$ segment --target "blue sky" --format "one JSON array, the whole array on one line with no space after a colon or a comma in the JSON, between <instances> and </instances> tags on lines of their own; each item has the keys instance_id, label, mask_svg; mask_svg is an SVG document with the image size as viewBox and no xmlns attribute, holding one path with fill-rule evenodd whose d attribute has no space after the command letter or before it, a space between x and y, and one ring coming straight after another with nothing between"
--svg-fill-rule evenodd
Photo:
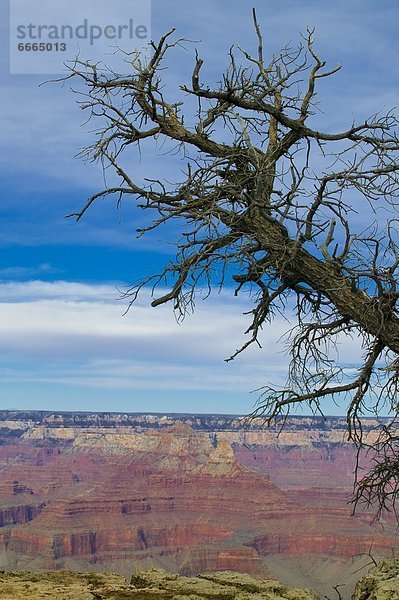
<instances>
[{"instance_id":1,"label":"blue sky","mask_svg":"<svg viewBox=\"0 0 399 600\"><path fill-rule=\"evenodd\" d=\"M264 333L262 350L253 348L228 365L224 361L244 339L246 297L234 299L228 290L198 305L196 313L178 325L170 307L149 308L150 298L146 292L125 316L126 301L120 299L120 289L150 272L157 272L172 253L173 234L159 230L147 238L136 239L135 228L143 222L143 216L126 203L119 210L109 202L98 203L79 224L63 216L80 208L89 196L102 188L102 174L98 165L85 164L74 156L91 139L74 95L62 85L40 85L47 77L31 75L9 75L8 26L8 2L0 4L1 53L0 64L1 133L0 140L1 214L0 255L0 408L68 410L249 413L258 395L249 392L270 381L282 381L287 360L278 341L286 325L279 319ZM234 42L252 51L255 47L250 8L255 5L269 54L291 41L294 45L308 25L316 28L316 50L332 67L339 63L344 67L334 78L321 82L319 99L325 114L318 116L326 129L339 129L379 111L385 111L397 105L398 95L399 6L396 1L379 0L302 0L153 0L151 29L154 40L174 25L178 35L197 41L204 64L204 75L213 81L224 69L228 49ZM139 178L153 172L166 176L180 165L164 157L146 153L130 157L132 170ZM170 89L190 80L195 45L176 51L167 74ZM353 360L357 350L347 342L340 350L342 359ZM325 411L333 414L337 409L331 404Z\"/></svg>"}]
</instances>

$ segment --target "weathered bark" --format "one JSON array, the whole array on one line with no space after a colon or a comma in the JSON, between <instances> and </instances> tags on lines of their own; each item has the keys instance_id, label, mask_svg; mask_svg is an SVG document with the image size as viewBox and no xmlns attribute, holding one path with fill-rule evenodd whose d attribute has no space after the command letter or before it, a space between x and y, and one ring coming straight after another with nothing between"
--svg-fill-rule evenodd
<instances>
[{"instance_id":1,"label":"weathered bark","mask_svg":"<svg viewBox=\"0 0 399 600\"><path fill-rule=\"evenodd\" d=\"M385 305L351 283L350 279L339 272L339 265L332 261L328 263L317 258L304 249L297 241L288 238L285 227L260 215L257 219L250 217L240 219L239 227L242 232L258 240L262 248L275 255L275 265L279 273L280 279L289 281L294 277L296 281L306 283L311 289L324 295L343 317L358 324L367 333L379 338L383 344L399 355L399 318L392 313L392 308L387 301Z\"/></svg>"}]
</instances>

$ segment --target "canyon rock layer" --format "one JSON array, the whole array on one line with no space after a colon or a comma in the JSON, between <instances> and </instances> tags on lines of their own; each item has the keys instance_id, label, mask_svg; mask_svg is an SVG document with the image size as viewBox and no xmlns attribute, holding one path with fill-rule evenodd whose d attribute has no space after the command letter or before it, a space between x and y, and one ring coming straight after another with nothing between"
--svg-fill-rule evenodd
<instances>
[{"instance_id":1,"label":"canyon rock layer","mask_svg":"<svg viewBox=\"0 0 399 600\"><path fill-rule=\"evenodd\" d=\"M356 456L353 447L345 442L345 421L336 417L325 420L302 417L291 418L280 435L256 420L248 424L240 417L176 415L68 414L30 413L2 411L0 417L0 569L114 571L129 577L137 570L157 567L189 576L204 572L232 570L262 578L275 577L288 585L312 587L321 594L344 581L349 587L359 576L359 568L369 563L368 552L375 557L390 556L398 547L396 525L388 514L382 522L371 524L373 513L360 512L352 517L349 502ZM370 420L367 424L371 434L376 424Z\"/></svg>"}]
</instances>

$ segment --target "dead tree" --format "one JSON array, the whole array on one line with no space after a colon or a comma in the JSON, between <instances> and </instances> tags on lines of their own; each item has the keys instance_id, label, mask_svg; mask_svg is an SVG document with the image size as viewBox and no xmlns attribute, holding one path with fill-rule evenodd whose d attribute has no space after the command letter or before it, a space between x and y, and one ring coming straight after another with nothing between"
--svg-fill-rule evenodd
<instances>
[{"instance_id":1,"label":"dead tree","mask_svg":"<svg viewBox=\"0 0 399 600\"><path fill-rule=\"evenodd\" d=\"M159 274L150 276L128 290L129 301L133 302L144 285L152 285L153 307L170 302L181 318L194 306L196 294L208 294L213 287L231 286L236 296L245 287L254 303L245 343L230 356L231 360L251 344L259 342L259 332L278 313L288 313L294 321L287 338L290 360L286 387L263 387L256 413L270 420L286 415L300 404L315 414L323 414L323 398L332 397L346 406L348 436L361 450L371 447L362 429L362 416L388 411L393 417L381 426L378 442L373 441L375 468L357 481L356 501L376 502L380 507L393 508L399 488L399 449L396 435L397 389L399 381L398 242L399 141L395 113L377 114L358 124L351 122L341 131L327 131L312 126L317 110L316 89L321 79L334 75L340 67L328 69L314 48L313 31L308 31L300 48L287 47L277 56L266 62L261 32L254 12L253 17L258 49L254 56L239 48L231 48L225 72L216 86L207 85L203 76L203 61L196 52L190 82L176 90L177 101L169 101L162 77L166 56L178 51L183 39L173 41L174 29L152 46L149 58L139 53L123 55L131 74L123 77L98 65L76 59L68 76L83 83L81 108L100 125L94 143L83 151L83 156L114 172L116 184L94 194L75 217L79 220L98 198L113 197L119 202L132 197L149 217L147 226L138 230L140 235L175 220L185 225L184 232L176 242L176 258ZM123 159L130 145L136 149L153 143L154 156L159 155L159 147L170 142L181 155L180 172L170 176L176 183L163 180L148 172L144 185L133 177ZM363 363L355 369L341 363L334 350L336 344L347 336L358 341L363 353ZM359 225L358 208L368 213L368 226Z\"/></svg>"}]
</instances>

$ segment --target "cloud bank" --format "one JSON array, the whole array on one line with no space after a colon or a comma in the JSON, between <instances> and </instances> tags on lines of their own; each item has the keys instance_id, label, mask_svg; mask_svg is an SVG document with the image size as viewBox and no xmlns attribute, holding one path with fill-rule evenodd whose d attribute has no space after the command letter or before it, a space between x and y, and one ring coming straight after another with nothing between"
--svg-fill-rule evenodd
<instances>
[{"instance_id":1,"label":"cloud bank","mask_svg":"<svg viewBox=\"0 0 399 600\"><path fill-rule=\"evenodd\" d=\"M249 392L270 382L280 384L284 383L288 361L281 338L290 326L281 316L265 329L261 349L254 345L229 364L224 361L246 339L243 333L248 325L248 316L242 314L250 308L248 300L225 293L213 296L205 302L198 301L195 314L189 316L181 323L177 322L170 306L151 308L149 294L145 292L126 314L127 300L121 300L117 287L112 284L93 285L63 281L45 282L36 280L24 283L18 282L0 283L0 321L1 325L0 354L2 365L0 372L0 385L53 385L74 387L84 395L87 389L107 391L112 394L117 407L118 395L127 392L170 393L172 411L180 408L173 404L173 393L200 394L209 399L214 398L216 407L218 395L241 394L251 406L255 399ZM355 342L346 341L340 349L341 358L353 362L357 352Z\"/></svg>"}]
</instances>

